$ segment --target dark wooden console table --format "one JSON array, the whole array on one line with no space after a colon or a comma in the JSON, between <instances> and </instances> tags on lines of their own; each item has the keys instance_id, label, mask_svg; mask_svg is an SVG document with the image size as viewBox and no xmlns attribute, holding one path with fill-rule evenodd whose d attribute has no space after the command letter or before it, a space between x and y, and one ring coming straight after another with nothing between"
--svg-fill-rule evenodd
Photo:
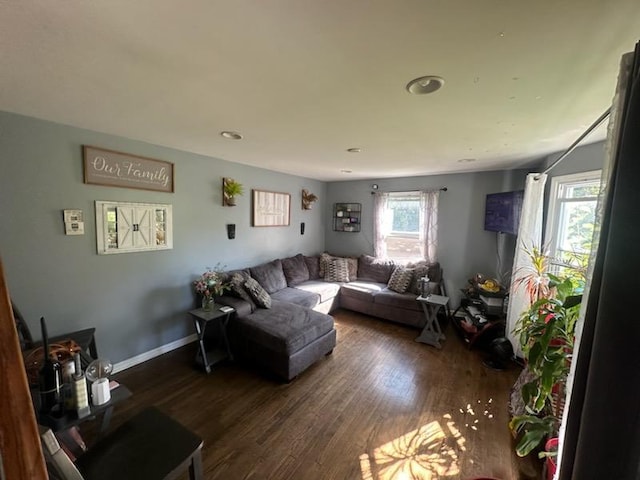
<instances>
[{"instance_id":1,"label":"dark wooden console table","mask_svg":"<svg viewBox=\"0 0 640 480\"><path fill-rule=\"evenodd\" d=\"M131 397L133 393L121 384L111 390L111 399L107 403L100 405L94 405L90 403L90 414L79 419L75 411L67 412L60 417L54 417L40 414L38 417L39 424L50 427L53 432L57 432L65 430L97 417L102 416L102 422L98 434L103 435L109 427L115 405ZM37 388L31 392L34 399L34 403L37 413L39 405Z\"/></svg>"}]
</instances>

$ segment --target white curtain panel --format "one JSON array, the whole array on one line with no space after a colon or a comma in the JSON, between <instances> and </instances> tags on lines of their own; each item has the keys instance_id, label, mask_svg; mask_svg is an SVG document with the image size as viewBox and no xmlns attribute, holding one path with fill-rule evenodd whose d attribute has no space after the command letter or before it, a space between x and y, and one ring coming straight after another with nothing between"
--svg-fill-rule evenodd
<instances>
[{"instance_id":1,"label":"white curtain panel","mask_svg":"<svg viewBox=\"0 0 640 480\"><path fill-rule=\"evenodd\" d=\"M438 206L440 189L435 191L420 191L420 227L419 238L422 257L429 262L436 262L438 223Z\"/></svg>"},{"instance_id":2,"label":"white curtain panel","mask_svg":"<svg viewBox=\"0 0 640 480\"><path fill-rule=\"evenodd\" d=\"M376 192L374 196L374 249L375 257L383 258L387 258L387 249L386 238L391 231L392 225L391 223L392 219L389 210L388 204L389 194L385 192Z\"/></svg>"},{"instance_id":3,"label":"white curtain panel","mask_svg":"<svg viewBox=\"0 0 640 480\"><path fill-rule=\"evenodd\" d=\"M513 346L516 355L523 356L517 336L514 332L518 321L523 312L529 308L529 299L522 285L516 285L515 280L524 267L530 264L530 260L525 250L534 247L541 249L543 208L544 191L547 178L546 174L531 173L527 176L516 246L514 261L507 316L507 326L506 333Z\"/></svg>"}]
</instances>

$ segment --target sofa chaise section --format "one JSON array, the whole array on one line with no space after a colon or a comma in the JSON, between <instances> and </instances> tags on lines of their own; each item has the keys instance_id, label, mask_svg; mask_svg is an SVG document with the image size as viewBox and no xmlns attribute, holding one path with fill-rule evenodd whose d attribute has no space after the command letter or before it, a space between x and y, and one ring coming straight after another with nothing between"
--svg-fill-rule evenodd
<instances>
[{"instance_id":1,"label":"sofa chaise section","mask_svg":"<svg viewBox=\"0 0 640 480\"><path fill-rule=\"evenodd\" d=\"M336 344L336 333L332 317L307 307L273 299L271 308L267 309L256 308L253 312L241 316L237 315L229 324L228 334L232 350L235 356L251 363L267 367L272 372L289 381L325 355L331 353ZM247 312L246 307L241 310Z\"/></svg>"}]
</instances>

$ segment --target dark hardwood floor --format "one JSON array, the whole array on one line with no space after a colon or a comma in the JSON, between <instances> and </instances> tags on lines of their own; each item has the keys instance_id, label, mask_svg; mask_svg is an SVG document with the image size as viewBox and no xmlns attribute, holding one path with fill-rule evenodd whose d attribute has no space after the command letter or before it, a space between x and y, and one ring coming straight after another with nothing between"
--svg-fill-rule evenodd
<instances>
[{"instance_id":1,"label":"dark hardwood floor","mask_svg":"<svg viewBox=\"0 0 640 480\"><path fill-rule=\"evenodd\" d=\"M467 350L450 326L446 329L447 339L442 350L415 342L416 330L342 310L335 314L338 342L333 354L314 365L288 385L258 371L232 363L218 365L209 376L194 367L195 343L115 375L114 379L126 385L133 393L133 398L117 408L113 418L112 428L148 405L155 405L201 436L204 441L203 456L205 479L340 479L369 480L468 479L481 475L503 479L530 478L536 471L515 457L508 427L507 403L510 389L519 372L515 366L502 373L482 366L482 353Z\"/></svg>"}]
</instances>

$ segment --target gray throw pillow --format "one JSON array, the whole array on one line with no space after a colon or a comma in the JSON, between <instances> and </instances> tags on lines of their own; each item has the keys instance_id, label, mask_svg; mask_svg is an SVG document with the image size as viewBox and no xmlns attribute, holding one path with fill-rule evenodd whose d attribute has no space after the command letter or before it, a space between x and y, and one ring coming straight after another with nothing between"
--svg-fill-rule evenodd
<instances>
[{"instance_id":1,"label":"gray throw pillow","mask_svg":"<svg viewBox=\"0 0 640 480\"><path fill-rule=\"evenodd\" d=\"M287 258L281 260L283 272L288 286L292 287L309 280L309 271L303 255L299 254L293 257Z\"/></svg>"},{"instance_id":2,"label":"gray throw pillow","mask_svg":"<svg viewBox=\"0 0 640 480\"><path fill-rule=\"evenodd\" d=\"M309 272L309 280L313 280L321 278L320 273L319 266L319 262L320 256L309 256L311 257L303 256Z\"/></svg>"},{"instance_id":3,"label":"gray throw pillow","mask_svg":"<svg viewBox=\"0 0 640 480\"><path fill-rule=\"evenodd\" d=\"M250 268L251 275L269 294L274 293L287 287L287 282L282 268L282 264L280 259L279 259L254 267Z\"/></svg>"},{"instance_id":4,"label":"gray throw pillow","mask_svg":"<svg viewBox=\"0 0 640 480\"><path fill-rule=\"evenodd\" d=\"M367 255L361 255L358 260L358 266L357 279L387 284L389 280L396 266L397 266L393 260L378 258Z\"/></svg>"},{"instance_id":5,"label":"gray throw pillow","mask_svg":"<svg viewBox=\"0 0 640 480\"><path fill-rule=\"evenodd\" d=\"M251 297L259 307L266 308L271 308L271 297L267 292L254 278L249 278L245 280L244 286Z\"/></svg>"},{"instance_id":6,"label":"gray throw pillow","mask_svg":"<svg viewBox=\"0 0 640 480\"><path fill-rule=\"evenodd\" d=\"M394 270L388 283L388 288L398 293L406 293L410 286L413 278L414 273L413 270L409 269L399 266Z\"/></svg>"}]
</instances>

